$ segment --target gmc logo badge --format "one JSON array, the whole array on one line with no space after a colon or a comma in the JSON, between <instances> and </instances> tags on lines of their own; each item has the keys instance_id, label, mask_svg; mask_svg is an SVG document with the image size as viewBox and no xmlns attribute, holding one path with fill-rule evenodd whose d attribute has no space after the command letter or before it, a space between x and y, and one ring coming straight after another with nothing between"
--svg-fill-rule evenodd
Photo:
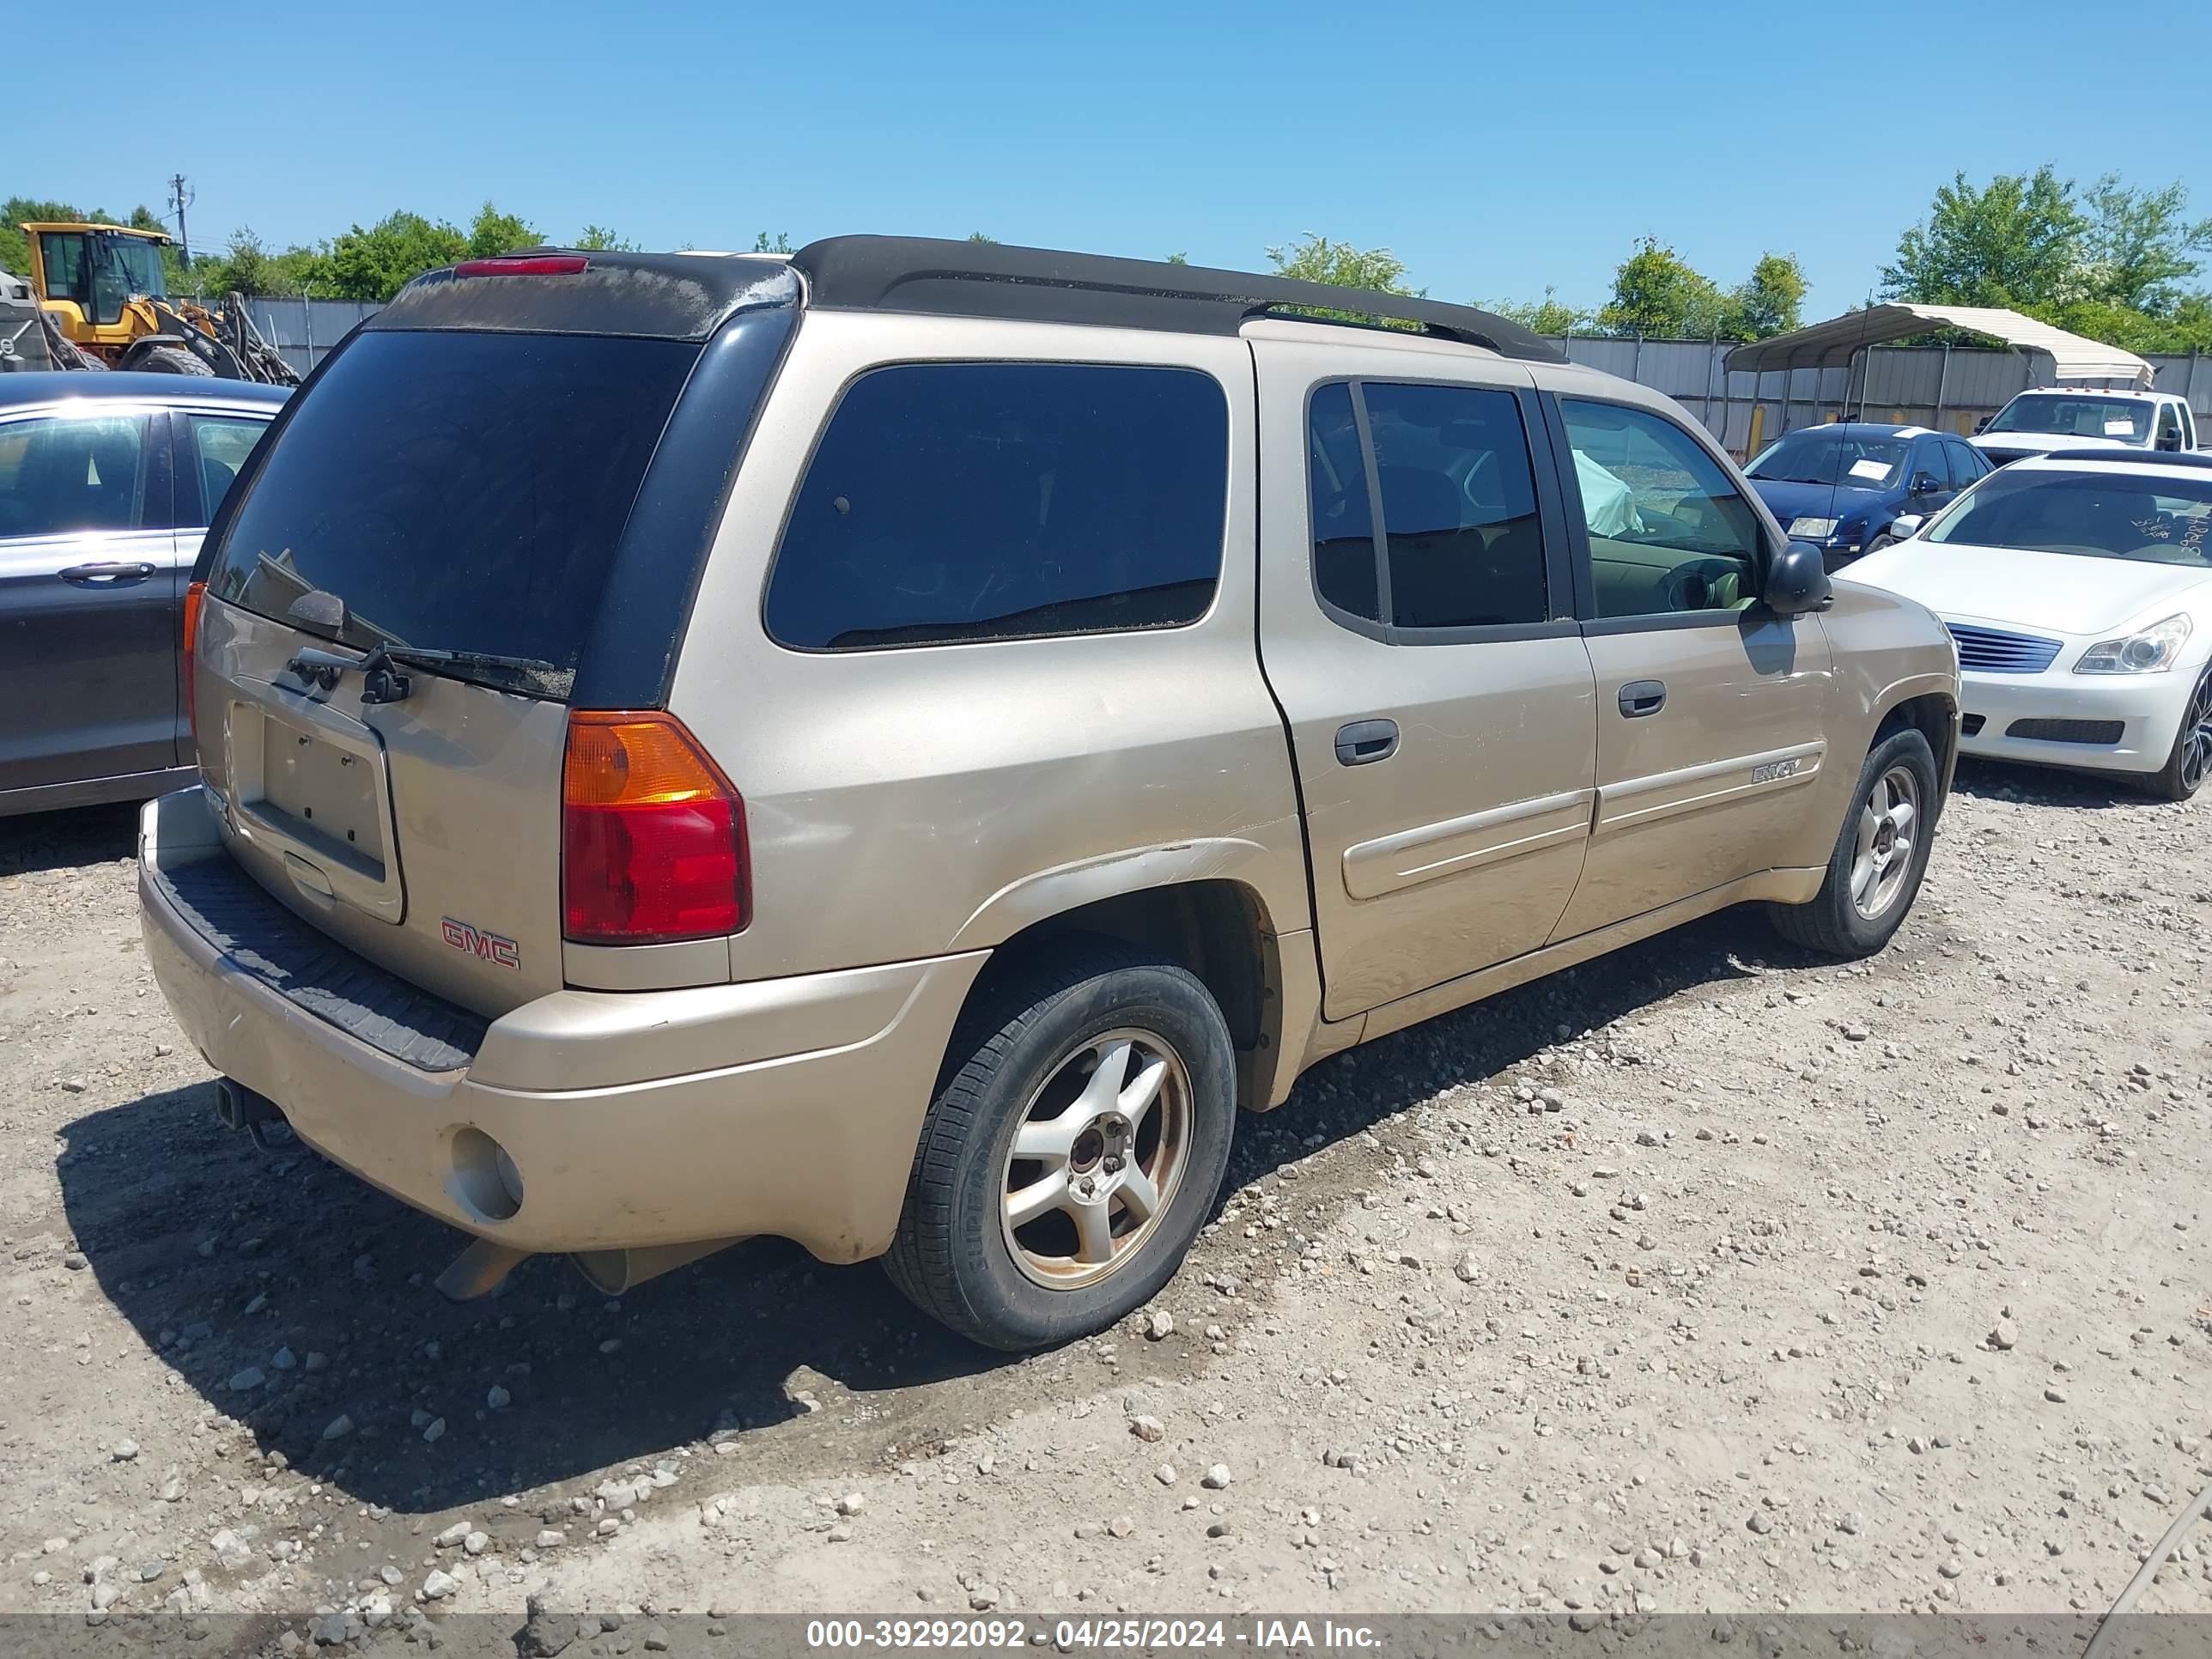
<instances>
[{"instance_id":1,"label":"gmc logo badge","mask_svg":"<svg viewBox=\"0 0 2212 1659\"><path fill-rule=\"evenodd\" d=\"M493 933L482 932L470 924L448 916L441 919L441 936L447 945L494 964L510 969L519 969L519 947L514 940Z\"/></svg>"}]
</instances>

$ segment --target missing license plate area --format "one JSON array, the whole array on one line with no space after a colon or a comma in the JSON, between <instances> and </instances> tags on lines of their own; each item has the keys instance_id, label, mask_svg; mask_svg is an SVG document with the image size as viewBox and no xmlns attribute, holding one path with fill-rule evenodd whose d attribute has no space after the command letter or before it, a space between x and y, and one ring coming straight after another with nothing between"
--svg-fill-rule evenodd
<instances>
[{"instance_id":1,"label":"missing license plate area","mask_svg":"<svg viewBox=\"0 0 2212 1659\"><path fill-rule=\"evenodd\" d=\"M386 877L386 856L378 805L378 769L365 756L266 714L263 718L259 798L240 804L311 854L337 863L366 879L381 884Z\"/></svg>"}]
</instances>

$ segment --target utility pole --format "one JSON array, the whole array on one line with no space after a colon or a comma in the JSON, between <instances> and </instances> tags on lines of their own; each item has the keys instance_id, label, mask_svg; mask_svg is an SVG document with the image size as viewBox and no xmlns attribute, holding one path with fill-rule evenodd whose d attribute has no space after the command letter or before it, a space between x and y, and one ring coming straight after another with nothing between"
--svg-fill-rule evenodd
<instances>
[{"instance_id":1,"label":"utility pole","mask_svg":"<svg viewBox=\"0 0 2212 1659\"><path fill-rule=\"evenodd\" d=\"M188 235L185 226L185 210L189 204L185 175L179 173L172 177L170 183L179 228L179 256L180 265L188 269L191 264Z\"/></svg>"}]
</instances>

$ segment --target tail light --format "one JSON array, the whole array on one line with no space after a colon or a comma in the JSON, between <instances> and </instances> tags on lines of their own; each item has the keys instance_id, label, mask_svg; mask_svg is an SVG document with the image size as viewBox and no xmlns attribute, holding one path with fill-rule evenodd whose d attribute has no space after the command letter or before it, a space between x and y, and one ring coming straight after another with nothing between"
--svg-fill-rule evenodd
<instances>
[{"instance_id":1,"label":"tail light","mask_svg":"<svg viewBox=\"0 0 2212 1659\"><path fill-rule=\"evenodd\" d=\"M749 872L742 800L678 720L663 712L571 712L563 768L562 877L565 939L588 944L643 944L718 936L743 930L749 918Z\"/></svg>"},{"instance_id":2,"label":"tail light","mask_svg":"<svg viewBox=\"0 0 2212 1659\"><path fill-rule=\"evenodd\" d=\"M199 623L205 586L204 582L193 581L185 589L181 619L181 656L184 700L188 729L191 732L195 750L197 745L195 671Z\"/></svg>"}]
</instances>

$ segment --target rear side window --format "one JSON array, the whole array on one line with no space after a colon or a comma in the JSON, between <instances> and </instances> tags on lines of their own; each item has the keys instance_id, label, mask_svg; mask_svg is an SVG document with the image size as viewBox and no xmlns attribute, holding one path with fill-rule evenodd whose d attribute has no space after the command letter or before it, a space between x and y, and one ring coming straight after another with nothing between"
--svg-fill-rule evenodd
<instances>
[{"instance_id":1,"label":"rear side window","mask_svg":"<svg viewBox=\"0 0 2212 1659\"><path fill-rule=\"evenodd\" d=\"M648 461L700 348L678 341L589 336L391 331L361 333L300 402L260 465L206 574L214 594L280 621L301 593L319 588L345 601L347 642L364 648L378 641L541 659L552 671L514 688L564 697L600 605L619 539Z\"/></svg>"},{"instance_id":2,"label":"rear side window","mask_svg":"<svg viewBox=\"0 0 2212 1659\"><path fill-rule=\"evenodd\" d=\"M1437 385L1368 383L1364 388L1383 506L1391 622L1403 629L1534 624L1549 617L1545 560L1528 443L1516 399L1505 391Z\"/></svg>"},{"instance_id":3,"label":"rear side window","mask_svg":"<svg viewBox=\"0 0 2212 1659\"><path fill-rule=\"evenodd\" d=\"M241 417L192 415L186 417L191 453L186 459L198 485L198 501L191 501L190 489L180 489L179 512L195 514L178 520L180 525L206 526L236 479L256 441L266 428L266 421Z\"/></svg>"},{"instance_id":4,"label":"rear side window","mask_svg":"<svg viewBox=\"0 0 2212 1659\"><path fill-rule=\"evenodd\" d=\"M895 366L867 373L845 392L801 481L775 559L765 603L766 627L778 642L799 649L855 649L1170 627L1194 623L1211 606L1221 568L1227 483L1227 403L1217 382L1194 369L1048 363L945 363Z\"/></svg>"},{"instance_id":5,"label":"rear side window","mask_svg":"<svg viewBox=\"0 0 2212 1659\"><path fill-rule=\"evenodd\" d=\"M1315 583L1320 598L1345 618L1389 623L1394 641L1404 631L1540 623L1550 617L1546 560L1527 436L1517 399L1509 392L1439 383L1328 383L1315 389L1309 405L1309 468ZM1377 543L1367 466L1370 447L1382 505L1381 545Z\"/></svg>"}]
</instances>

